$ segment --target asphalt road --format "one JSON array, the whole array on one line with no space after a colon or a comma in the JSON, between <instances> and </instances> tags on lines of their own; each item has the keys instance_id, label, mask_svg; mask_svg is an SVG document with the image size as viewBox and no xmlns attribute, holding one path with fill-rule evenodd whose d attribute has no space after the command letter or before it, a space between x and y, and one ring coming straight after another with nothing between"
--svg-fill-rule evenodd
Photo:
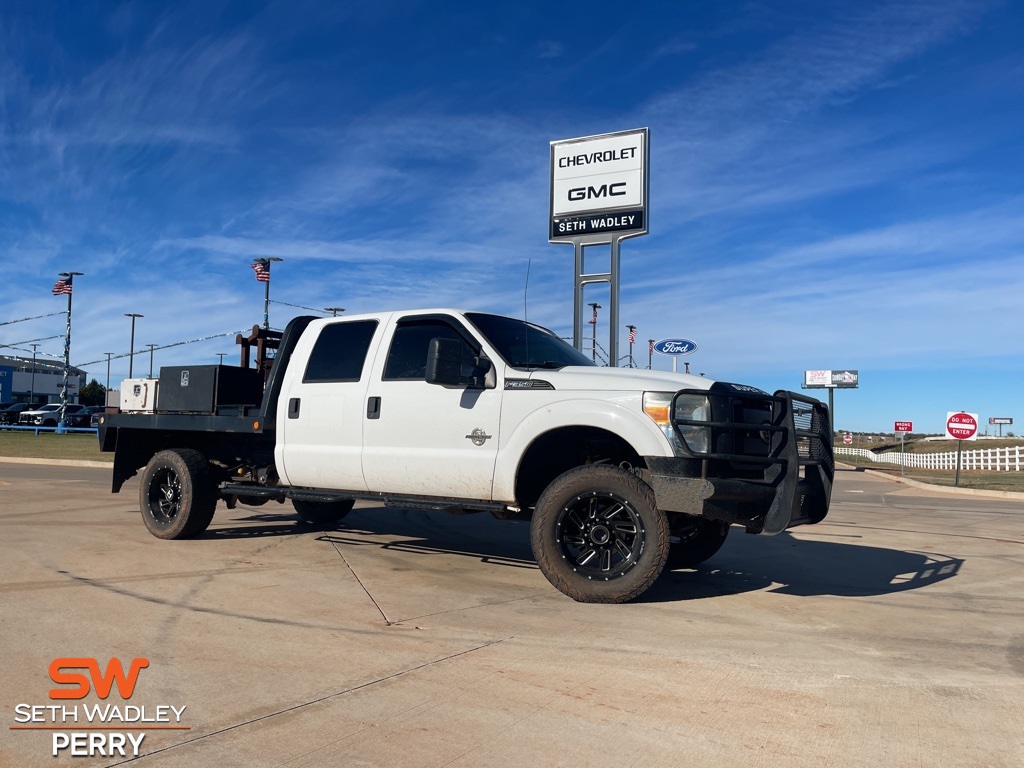
<instances>
[{"instance_id":1,"label":"asphalt road","mask_svg":"<svg viewBox=\"0 0 1024 768\"><path fill-rule=\"evenodd\" d=\"M827 521L773 538L753 537L735 528L721 552L699 569L670 572L636 604L578 605L551 588L532 562L526 525L472 516L359 507L334 531L297 525L288 506L220 508L209 532L198 541L164 542L149 536L139 518L135 480L119 495L109 495L109 470L0 464L0 766L116 765L133 755L70 757L71 745L51 757L54 741L67 733L144 735L135 764L146 766L708 766L1024 766L1024 502L944 496L853 472L840 472ZM51 700L50 662L67 657L98 660L102 673L110 659L146 658L130 700L116 686L107 698ZM98 703L132 718L145 706L148 728L89 730L83 706ZM76 707L77 724L62 709L56 717L32 706Z\"/></svg>"}]
</instances>

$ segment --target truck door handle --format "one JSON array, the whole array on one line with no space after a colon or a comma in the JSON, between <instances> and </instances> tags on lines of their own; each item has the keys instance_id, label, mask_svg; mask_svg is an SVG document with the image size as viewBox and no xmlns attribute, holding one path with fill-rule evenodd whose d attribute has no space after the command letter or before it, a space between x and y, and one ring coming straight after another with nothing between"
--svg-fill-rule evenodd
<instances>
[{"instance_id":1,"label":"truck door handle","mask_svg":"<svg viewBox=\"0 0 1024 768\"><path fill-rule=\"evenodd\" d=\"M288 405L288 419L295 419L299 417L300 407L300 398L294 397L296 398L290 398Z\"/></svg>"},{"instance_id":2,"label":"truck door handle","mask_svg":"<svg viewBox=\"0 0 1024 768\"><path fill-rule=\"evenodd\" d=\"M367 403L367 419L380 419L381 397L369 397Z\"/></svg>"}]
</instances>

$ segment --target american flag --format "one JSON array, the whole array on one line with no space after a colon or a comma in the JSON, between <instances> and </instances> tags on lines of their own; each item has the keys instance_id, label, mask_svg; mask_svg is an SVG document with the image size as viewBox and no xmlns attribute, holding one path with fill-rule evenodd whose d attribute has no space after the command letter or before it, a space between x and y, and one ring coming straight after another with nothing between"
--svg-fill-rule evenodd
<instances>
[{"instance_id":1,"label":"american flag","mask_svg":"<svg viewBox=\"0 0 1024 768\"><path fill-rule=\"evenodd\" d=\"M597 309L596 306L593 310L593 315L592 319L587 323L589 324L595 324L596 326L598 315Z\"/></svg>"},{"instance_id":2,"label":"american flag","mask_svg":"<svg viewBox=\"0 0 1024 768\"><path fill-rule=\"evenodd\" d=\"M635 328L631 328L629 335L629 342L632 346L636 341L637 332Z\"/></svg>"},{"instance_id":3,"label":"american flag","mask_svg":"<svg viewBox=\"0 0 1024 768\"><path fill-rule=\"evenodd\" d=\"M52 290L52 295L72 295L72 284L70 280L60 279L55 284Z\"/></svg>"},{"instance_id":4,"label":"american flag","mask_svg":"<svg viewBox=\"0 0 1024 768\"><path fill-rule=\"evenodd\" d=\"M260 260L255 262L251 266L255 273L256 280L260 282L269 283L270 281L270 266L269 262Z\"/></svg>"}]
</instances>

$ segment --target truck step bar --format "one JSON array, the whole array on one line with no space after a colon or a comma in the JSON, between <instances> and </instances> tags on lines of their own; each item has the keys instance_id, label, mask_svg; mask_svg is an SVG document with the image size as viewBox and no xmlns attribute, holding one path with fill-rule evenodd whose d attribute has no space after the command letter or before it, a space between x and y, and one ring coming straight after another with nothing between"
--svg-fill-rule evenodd
<instances>
[{"instance_id":1,"label":"truck step bar","mask_svg":"<svg viewBox=\"0 0 1024 768\"><path fill-rule=\"evenodd\" d=\"M380 503L389 508L417 509L456 512L462 511L487 512L506 512L507 505L495 502L450 498L441 499L412 496L401 496L379 493L344 491L332 491L324 489L306 489L302 488L262 486L245 483L226 483L221 485L220 492L222 496L255 497L274 500L281 499L297 499L318 502L327 502L353 499L361 501L371 501Z\"/></svg>"}]
</instances>

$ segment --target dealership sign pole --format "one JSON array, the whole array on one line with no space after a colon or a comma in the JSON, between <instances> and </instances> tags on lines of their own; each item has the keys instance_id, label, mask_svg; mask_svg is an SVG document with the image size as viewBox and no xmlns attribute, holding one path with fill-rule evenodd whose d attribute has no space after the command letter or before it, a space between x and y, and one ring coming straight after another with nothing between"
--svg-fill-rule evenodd
<instances>
[{"instance_id":1,"label":"dealership sign pole","mask_svg":"<svg viewBox=\"0 0 1024 768\"><path fill-rule=\"evenodd\" d=\"M990 417L988 421L990 425L999 425L999 437L1002 438L1002 425L1013 425L1013 419L1009 417Z\"/></svg>"},{"instance_id":2,"label":"dealership sign pole","mask_svg":"<svg viewBox=\"0 0 1024 768\"><path fill-rule=\"evenodd\" d=\"M955 484L958 488L961 464L962 444L964 440L976 440L978 435L979 417L977 413L970 413L962 412L947 412L946 431L948 437L957 440L957 452L956 463Z\"/></svg>"},{"instance_id":3,"label":"dealership sign pole","mask_svg":"<svg viewBox=\"0 0 1024 768\"><path fill-rule=\"evenodd\" d=\"M581 350L583 293L587 284L609 283L609 365L618 365L620 246L622 240L648 233L649 163L649 130L643 129L632 130L551 142L549 243L573 243L575 259L573 344ZM609 272L584 273L584 248L597 245L611 245Z\"/></svg>"},{"instance_id":4,"label":"dealership sign pole","mask_svg":"<svg viewBox=\"0 0 1024 768\"><path fill-rule=\"evenodd\" d=\"M652 345L653 351L659 354L672 357L673 365L673 372L677 373L677 365L678 357L691 354L698 348L696 342L688 339L678 338L673 339L665 339L657 342Z\"/></svg>"},{"instance_id":5,"label":"dealership sign pole","mask_svg":"<svg viewBox=\"0 0 1024 768\"><path fill-rule=\"evenodd\" d=\"M829 392L829 413L833 430L835 426L833 391L838 388L859 388L859 370L845 369L843 370L805 370L803 388L807 389L820 388L827 388Z\"/></svg>"}]
</instances>

